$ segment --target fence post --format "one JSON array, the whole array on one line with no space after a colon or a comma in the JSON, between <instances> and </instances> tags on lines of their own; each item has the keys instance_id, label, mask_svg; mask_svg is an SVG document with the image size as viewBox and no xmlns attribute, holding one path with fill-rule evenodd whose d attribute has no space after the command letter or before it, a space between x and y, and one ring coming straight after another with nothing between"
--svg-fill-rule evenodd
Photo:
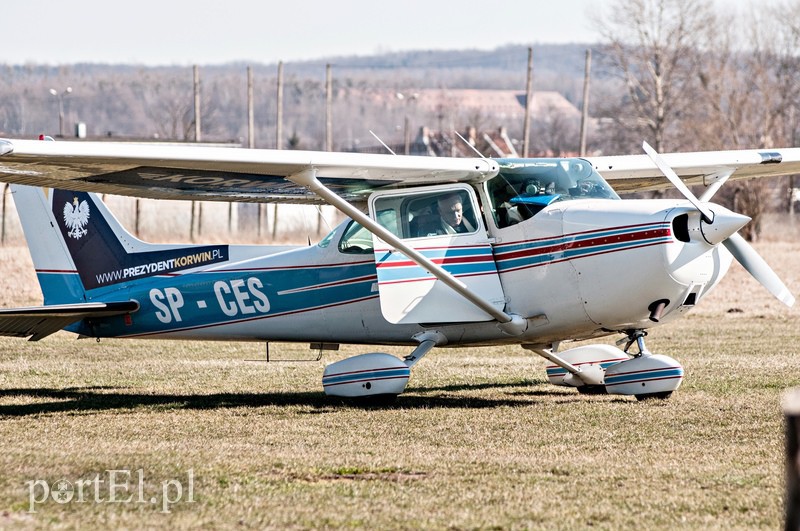
<instances>
[{"instance_id":1,"label":"fence post","mask_svg":"<svg viewBox=\"0 0 800 531\"><path fill-rule=\"evenodd\" d=\"M0 242L4 247L6 240L6 234L7 204L7 194L9 185L7 183L3 185L2 200L2 226L0 238Z\"/></svg>"},{"instance_id":2,"label":"fence post","mask_svg":"<svg viewBox=\"0 0 800 531\"><path fill-rule=\"evenodd\" d=\"M783 406L785 418L786 448L785 464L786 476L785 480L786 486L785 501L785 531L796 531L800 529L800 387L786 392Z\"/></svg>"}]
</instances>

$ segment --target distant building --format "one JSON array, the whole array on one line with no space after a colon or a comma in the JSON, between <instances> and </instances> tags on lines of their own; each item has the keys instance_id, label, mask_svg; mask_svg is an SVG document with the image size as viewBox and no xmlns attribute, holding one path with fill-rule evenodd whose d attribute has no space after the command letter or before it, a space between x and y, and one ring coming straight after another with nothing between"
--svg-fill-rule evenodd
<instances>
[{"instance_id":1,"label":"distant building","mask_svg":"<svg viewBox=\"0 0 800 531\"><path fill-rule=\"evenodd\" d=\"M359 89L349 88L343 96L358 101L365 106L381 109L381 117L396 125L391 137L382 139L394 153L436 156L476 156L475 152L452 132L457 129L463 137L485 157L518 157L522 150L521 141L525 115L526 95L524 91L512 90L450 89L424 89L404 91L393 91L386 89ZM553 136L551 129L562 128L560 137L577 137L582 112L559 93L554 91L539 91L532 94L531 121L534 127L550 131L548 136ZM565 150L541 145L531 150L543 156L567 154ZM386 152L386 148L376 144L354 148L358 152ZM398 137L407 139L399 143L395 141ZM411 132L410 127L417 131L416 136Z\"/></svg>"}]
</instances>

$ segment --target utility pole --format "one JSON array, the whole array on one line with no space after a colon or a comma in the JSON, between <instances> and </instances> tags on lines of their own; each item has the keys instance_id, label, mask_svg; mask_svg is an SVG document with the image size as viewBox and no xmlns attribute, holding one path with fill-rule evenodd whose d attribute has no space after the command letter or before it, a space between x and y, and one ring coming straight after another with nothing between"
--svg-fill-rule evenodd
<instances>
[{"instance_id":1,"label":"utility pole","mask_svg":"<svg viewBox=\"0 0 800 531\"><path fill-rule=\"evenodd\" d=\"M276 142L275 149L281 150L283 146L282 135L283 137L283 82L284 84L283 75L283 64L282 61L278 63L277 84L277 109L276 132Z\"/></svg>"},{"instance_id":2,"label":"utility pole","mask_svg":"<svg viewBox=\"0 0 800 531\"><path fill-rule=\"evenodd\" d=\"M326 122L325 145L325 151L333 151L332 142L332 81L331 64L326 64Z\"/></svg>"},{"instance_id":3,"label":"utility pole","mask_svg":"<svg viewBox=\"0 0 800 531\"><path fill-rule=\"evenodd\" d=\"M532 87L532 74L533 58L532 49L530 46L528 49L527 76L526 87L526 99L523 135L523 142L522 157L526 159L529 155L529 149L531 130L531 115L533 94Z\"/></svg>"},{"instance_id":4,"label":"utility pole","mask_svg":"<svg viewBox=\"0 0 800 531\"><path fill-rule=\"evenodd\" d=\"M332 134L332 71L331 64L326 64L326 130L325 149L329 152L333 151ZM320 234L322 229L323 217L321 206L319 209L318 207L317 230L317 234Z\"/></svg>"},{"instance_id":5,"label":"utility pole","mask_svg":"<svg viewBox=\"0 0 800 531\"><path fill-rule=\"evenodd\" d=\"M255 134L254 111L254 88L252 67L247 66L247 102L248 124L248 149L255 149ZM262 232L264 205L260 202L257 206L258 210L258 214L257 218L258 228L257 232L260 239ZM229 234L232 226L232 202L229 205Z\"/></svg>"},{"instance_id":6,"label":"utility pole","mask_svg":"<svg viewBox=\"0 0 800 531\"><path fill-rule=\"evenodd\" d=\"M57 98L58 108L59 127L59 131L58 136L62 138L64 137L64 123L65 119L64 110L64 97L72 93L72 87L68 86L64 91L60 93L55 89L49 89L50 94Z\"/></svg>"},{"instance_id":7,"label":"utility pole","mask_svg":"<svg viewBox=\"0 0 800 531\"><path fill-rule=\"evenodd\" d=\"M281 60L278 64L277 81L277 108L276 131L276 142L275 149L279 150L283 148L283 143L282 139L283 135L283 85L284 81L283 74L283 63ZM274 242L276 236L278 223L278 205L276 202L273 206L272 238Z\"/></svg>"},{"instance_id":8,"label":"utility pole","mask_svg":"<svg viewBox=\"0 0 800 531\"><path fill-rule=\"evenodd\" d=\"M404 106L404 124L403 128L404 136L403 134L404 142L404 155L410 155L411 140L411 136L409 112L409 105L412 103L417 101L419 94L415 92L410 94L398 92L395 95L396 99L402 101Z\"/></svg>"},{"instance_id":9,"label":"utility pole","mask_svg":"<svg viewBox=\"0 0 800 531\"><path fill-rule=\"evenodd\" d=\"M201 142L201 116L200 107L201 103L200 98L200 85L199 68L196 64L193 68L194 103L195 131L195 142Z\"/></svg>"},{"instance_id":10,"label":"utility pole","mask_svg":"<svg viewBox=\"0 0 800 531\"><path fill-rule=\"evenodd\" d=\"M591 66L591 49L587 49L585 59L585 69L583 93L583 99L581 123L580 134L580 142L579 153L581 157L586 156L587 142L588 115L589 101L590 74Z\"/></svg>"},{"instance_id":11,"label":"utility pole","mask_svg":"<svg viewBox=\"0 0 800 531\"><path fill-rule=\"evenodd\" d=\"M248 141L247 145L249 149L255 148L255 131L254 108L254 85L252 67L248 65L246 69L247 77L247 111L248 133ZM234 206L233 202L229 202L228 217L228 230L229 234L233 234L233 216Z\"/></svg>"},{"instance_id":12,"label":"utility pole","mask_svg":"<svg viewBox=\"0 0 800 531\"><path fill-rule=\"evenodd\" d=\"M254 113L254 99L253 76L252 67L248 66L247 69L247 101L248 123L248 148L253 149L255 146L255 136Z\"/></svg>"},{"instance_id":13,"label":"utility pole","mask_svg":"<svg viewBox=\"0 0 800 531\"><path fill-rule=\"evenodd\" d=\"M195 125L195 142L201 142L201 123L200 100L200 86L199 67L194 64L193 71L194 105ZM195 214L196 209L195 205L196 201L192 201L191 208L190 233L190 240L194 242L195 236L195 219L197 219L198 234L199 235L202 215L202 208L199 204L197 208L198 212L197 217Z\"/></svg>"}]
</instances>

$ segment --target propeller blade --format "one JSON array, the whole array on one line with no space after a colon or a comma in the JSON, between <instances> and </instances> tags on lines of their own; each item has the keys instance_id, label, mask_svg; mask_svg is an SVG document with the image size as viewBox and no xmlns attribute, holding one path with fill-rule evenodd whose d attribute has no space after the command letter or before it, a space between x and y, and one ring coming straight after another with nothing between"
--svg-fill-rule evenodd
<instances>
[{"instance_id":1,"label":"propeller blade","mask_svg":"<svg viewBox=\"0 0 800 531\"><path fill-rule=\"evenodd\" d=\"M702 215L707 223L712 223L714 218L714 214L707 206L700 202L672 169L654 149L645 141L642 147L646 153L665 176L681 193L685 198L693 204Z\"/></svg>"},{"instance_id":2,"label":"propeller blade","mask_svg":"<svg viewBox=\"0 0 800 531\"><path fill-rule=\"evenodd\" d=\"M780 301L789 307L793 306L795 299L789 290L775 273L761 257L753 247L748 244L744 238L737 233L735 233L721 243L728 249L737 261L761 284Z\"/></svg>"}]
</instances>

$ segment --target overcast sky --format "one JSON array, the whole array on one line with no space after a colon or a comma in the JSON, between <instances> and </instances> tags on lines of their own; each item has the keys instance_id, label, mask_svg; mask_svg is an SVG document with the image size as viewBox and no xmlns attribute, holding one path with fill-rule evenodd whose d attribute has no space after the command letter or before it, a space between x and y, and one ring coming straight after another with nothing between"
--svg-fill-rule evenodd
<instances>
[{"instance_id":1,"label":"overcast sky","mask_svg":"<svg viewBox=\"0 0 800 531\"><path fill-rule=\"evenodd\" d=\"M235 61L269 63L345 55L372 55L379 52L433 49L490 49L509 44L595 42L599 40L589 15L589 6L598 9L614 0L509 1L505 0L407 0L395 2L367 0L140 0L125 2L102 0L14 0L2 2L2 30L0 34L0 63L13 64L35 63L62 64L81 62L128 63L152 65L214 64ZM741 4L749 0L726 0L722 5Z\"/></svg>"}]
</instances>

